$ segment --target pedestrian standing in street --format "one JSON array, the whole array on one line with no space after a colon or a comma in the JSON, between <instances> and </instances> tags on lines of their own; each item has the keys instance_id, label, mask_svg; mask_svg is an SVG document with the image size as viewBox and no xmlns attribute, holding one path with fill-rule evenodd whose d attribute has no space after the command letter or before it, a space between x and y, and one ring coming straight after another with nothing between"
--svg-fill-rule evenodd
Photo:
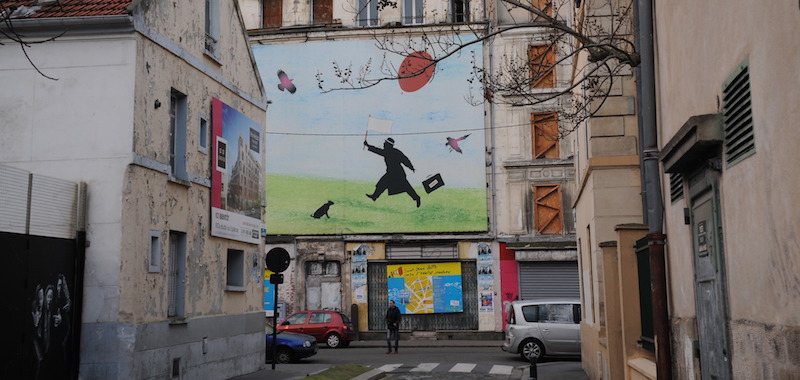
<instances>
[{"instance_id":1,"label":"pedestrian standing in street","mask_svg":"<svg viewBox=\"0 0 800 380\"><path fill-rule=\"evenodd\" d=\"M392 353L392 347L391 343L392 335L394 335L394 352L396 355L398 351L399 339L399 327L401 316L400 310L395 304L394 300L390 300L389 307L386 312L387 334L386 336L388 349L386 353L388 354Z\"/></svg>"}]
</instances>

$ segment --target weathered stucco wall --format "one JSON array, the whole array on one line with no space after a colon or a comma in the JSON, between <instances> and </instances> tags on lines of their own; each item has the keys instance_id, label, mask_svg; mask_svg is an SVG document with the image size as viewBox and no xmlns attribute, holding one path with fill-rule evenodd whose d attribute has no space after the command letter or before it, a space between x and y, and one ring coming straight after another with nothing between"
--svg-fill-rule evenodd
<instances>
[{"instance_id":1,"label":"weathered stucco wall","mask_svg":"<svg viewBox=\"0 0 800 380\"><path fill-rule=\"evenodd\" d=\"M704 2L679 1L656 4L656 20L659 127L663 146L691 116L721 112L722 84L740 63L748 58L751 92L755 154L734 166L723 165L721 177L722 222L727 301L730 323L733 373L748 378L788 379L800 372L800 361L795 355L800 317L800 256L800 221L797 217L800 177L793 173L791 163L797 161L796 143L800 138L797 128L785 128L800 117L796 102L800 94L795 68L785 62L800 62L800 54L795 37L800 33L800 8L796 2L755 3L744 1L726 2L718 1ZM688 290L693 288L693 272L687 264L691 262L690 230L681 221L682 207L667 207L672 306L682 317L690 317L693 305ZM709 22L708 15L712 15L716 22Z\"/></svg>"}]
</instances>

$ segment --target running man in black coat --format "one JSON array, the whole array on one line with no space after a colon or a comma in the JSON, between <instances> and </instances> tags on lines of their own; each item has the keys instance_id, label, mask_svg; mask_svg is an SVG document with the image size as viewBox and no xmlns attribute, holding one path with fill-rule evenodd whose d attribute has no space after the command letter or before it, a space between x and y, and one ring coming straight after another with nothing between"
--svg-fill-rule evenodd
<instances>
[{"instance_id":1,"label":"running man in black coat","mask_svg":"<svg viewBox=\"0 0 800 380\"><path fill-rule=\"evenodd\" d=\"M389 195L393 195L405 192L409 194L416 202L417 207L420 207L420 198L407 180L405 171L402 166L404 165L413 171L415 170L409 159L399 150L394 147L394 139L388 138L384 141L383 149L373 146L364 141L364 144L370 152L383 156L386 166L386 172L380 179L376 185L375 191L371 194L365 194L374 201L387 189Z\"/></svg>"},{"instance_id":2,"label":"running man in black coat","mask_svg":"<svg viewBox=\"0 0 800 380\"><path fill-rule=\"evenodd\" d=\"M395 304L394 300L390 300L389 307L386 312L387 334L387 343L388 349L386 353L388 354L392 352L392 347L391 342L392 334L394 334L394 353L397 354L398 347L399 341L399 326L401 318L401 314L399 308Z\"/></svg>"}]
</instances>

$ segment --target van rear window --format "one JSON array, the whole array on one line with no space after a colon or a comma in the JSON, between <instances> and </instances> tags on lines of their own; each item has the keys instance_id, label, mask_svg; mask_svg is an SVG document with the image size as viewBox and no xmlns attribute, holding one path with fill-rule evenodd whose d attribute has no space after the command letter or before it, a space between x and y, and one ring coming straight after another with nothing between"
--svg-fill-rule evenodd
<instances>
[{"instance_id":1,"label":"van rear window","mask_svg":"<svg viewBox=\"0 0 800 380\"><path fill-rule=\"evenodd\" d=\"M573 307L569 304L544 304L542 305L533 305L523 306L522 311L525 321L530 322L553 323L574 323L573 316Z\"/></svg>"}]
</instances>

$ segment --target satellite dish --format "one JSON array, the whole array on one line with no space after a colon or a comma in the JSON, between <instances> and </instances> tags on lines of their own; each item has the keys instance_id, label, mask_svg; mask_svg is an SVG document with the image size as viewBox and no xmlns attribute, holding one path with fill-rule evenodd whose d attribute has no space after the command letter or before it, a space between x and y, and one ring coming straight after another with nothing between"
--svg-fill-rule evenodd
<instances>
[{"instance_id":1,"label":"satellite dish","mask_svg":"<svg viewBox=\"0 0 800 380\"><path fill-rule=\"evenodd\" d=\"M290 257L288 252L283 248L278 247L270 250L266 255L266 265L269 270L273 272L279 273L285 271L289 267L290 261Z\"/></svg>"}]
</instances>

